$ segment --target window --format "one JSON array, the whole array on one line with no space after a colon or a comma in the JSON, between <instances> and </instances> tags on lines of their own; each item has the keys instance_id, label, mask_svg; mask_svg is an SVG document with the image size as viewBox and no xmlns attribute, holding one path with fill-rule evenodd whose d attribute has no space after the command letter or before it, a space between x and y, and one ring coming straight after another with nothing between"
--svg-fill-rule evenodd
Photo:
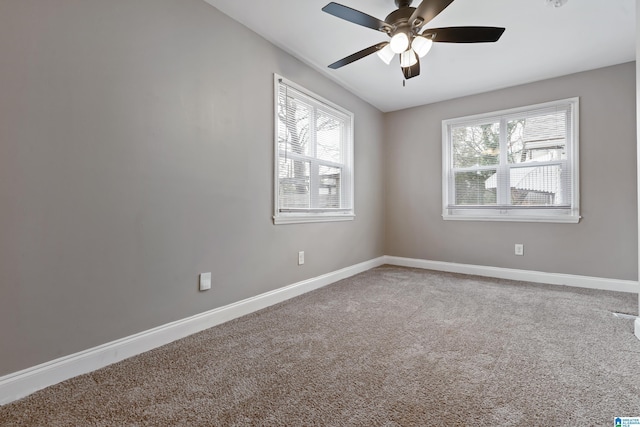
<instances>
[{"instance_id":1,"label":"window","mask_svg":"<svg viewBox=\"0 0 640 427\"><path fill-rule=\"evenodd\" d=\"M553 102L474 116L443 120L443 219L448 220L477 220L579 222L578 151L578 97Z\"/></svg>"},{"instance_id":2,"label":"window","mask_svg":"<svg viewBox=\"0 0 640 427\"><path fill-rule=\"evenodd\" d=\"M353 203L353 114L327 101L276 74L274 79L275 93L275 209L274 224L327 221L352 220L354 216Z\"/></svg>"}]
</instances>

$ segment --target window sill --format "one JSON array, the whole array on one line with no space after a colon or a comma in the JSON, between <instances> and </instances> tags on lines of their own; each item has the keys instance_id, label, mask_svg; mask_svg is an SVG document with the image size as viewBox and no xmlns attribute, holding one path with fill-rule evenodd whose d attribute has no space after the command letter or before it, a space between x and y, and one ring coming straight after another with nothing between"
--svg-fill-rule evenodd
<instances>
[{"instance_id":1,"label":"window sill","mask_svg":"<svg viewBox=\"0 0 640 427\"><path fill-rule=\"evenodd\" d=\"M293 215L285 215L273 216L274 225L307 223L326 222L347 221L351 221L355 219L355 214L350 214L343 214L339 215L331 214L325 215L321 214L299 215L301 214Z\"/></svg>"},{"instance_id":2,"label":"window sill","mask_svg":"<svg viewBox=\"0 0 640 427\"><path fill-rule=\"evenodd\" d=\"M514 215L511 216L505 215L494 216L490 215L480 215L476 216L468 215L452 215L442 214L444 220L465 221L488 221L511 222L529 222L552 223L578 223L582 217L579 216L559 215L547 216L536 216Z\"/></svg>"}]
</instances>

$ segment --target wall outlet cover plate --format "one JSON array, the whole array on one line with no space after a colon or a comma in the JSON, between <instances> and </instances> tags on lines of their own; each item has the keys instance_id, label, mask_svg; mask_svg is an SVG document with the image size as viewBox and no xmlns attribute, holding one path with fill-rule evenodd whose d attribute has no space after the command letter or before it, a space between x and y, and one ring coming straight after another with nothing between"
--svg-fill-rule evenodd
<instances>
[{"instance_id":1,"label":"wall outlet cover plate","mask_svg":"<svg viewBox=\"0 0 640 427\"><path fill-rule=\"evenodd\" d=\"M200 279L199 288L201 291L208 290L211 288L211 272L206 272L208 273L201 273L200 275Z\"/></svg>"}]
</instances>

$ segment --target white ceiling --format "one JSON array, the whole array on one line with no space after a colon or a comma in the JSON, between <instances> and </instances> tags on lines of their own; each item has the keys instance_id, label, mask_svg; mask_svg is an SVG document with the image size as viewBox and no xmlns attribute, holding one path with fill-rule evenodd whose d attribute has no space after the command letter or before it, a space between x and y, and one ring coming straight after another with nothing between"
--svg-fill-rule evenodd
<instances>
[{"instance_id":1,"label":"white ceiling","mask_svg":"<svg viewBox=\"0 0 640 427\"><path fill-rule=\"evenodd\" d=\"M350 91L385 112L416 106L635 60L635 0L570 0L561 8L548 7L545 0L456 0L424 28L472 25L506 27L506 31L497 43L466 44L435 43L430 52L421 61L421 74L403 84L403 76L396 58L387 66L374 54L336 70L326 68L329 64L367 47L388 39L386 34L337 18L320 10L330 0L205 0L229 16L245 25L269 41L318 70ZM342 4L361 11L382 20L396 8L394 0L337 0ZM412 6L416 7L421 0L414 0Z\"/></svg>"}]
</instances>

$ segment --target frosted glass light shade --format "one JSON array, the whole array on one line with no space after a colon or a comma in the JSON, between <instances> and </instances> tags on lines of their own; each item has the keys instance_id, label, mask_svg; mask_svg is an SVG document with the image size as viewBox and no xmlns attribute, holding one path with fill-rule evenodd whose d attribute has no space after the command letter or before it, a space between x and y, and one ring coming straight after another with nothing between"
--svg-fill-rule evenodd
<instances>
[{"instance_id":1,"label":"frosted glass light shade","mask_svg":"<svg viewBox=\"0 0 640 427\"><path fill-rule=\"evenodd\" d=\"M402 32L398 32L391 38L390 43L391 50L395 53L399 54L407 50L409 46L409 40L408 35Z\"/></svg>"},{"instance_id":2,"label":"frosted glass light shade","mask_svg":"<svg viewBox=\"0 0 640 427\"><path fill-rule=\"evenodd\" d=\"M408 67L412 66L417 63L418 60L413 50L409 49L404 52L400 55L400 59L401 67L405 68Z\"/></svg>"},{"instance_id":3,"label":"frosted glass light shade","mask_svg":"<svg viewBox=\"0 0 640 427\"><path fill-rule=\"evenodd\" d=\"M389 65L395 54L391 48L390 44L387 44L384 48L377 51L377 54L382 61Z\"/></svg>"},{"instance_id":4,"label":"frosted glass light shade","mask_svg":"<svg viewBox=\"0 0 640 427\"><path fill-rule=\"evenodd\" d=\"M416 36L413 40L411 45L413 49L420 58L424 57L428 53L431 48L433 43L432 40L422 36Z\"/></svg>"}]
</instances>

